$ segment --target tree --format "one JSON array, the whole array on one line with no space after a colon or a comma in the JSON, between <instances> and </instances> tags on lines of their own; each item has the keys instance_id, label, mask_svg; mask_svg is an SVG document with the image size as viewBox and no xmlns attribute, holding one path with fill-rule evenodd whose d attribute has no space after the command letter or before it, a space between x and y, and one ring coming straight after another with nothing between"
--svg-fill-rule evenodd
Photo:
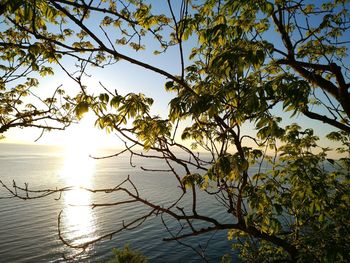
<instances>
[{"instance_id":1,"label":"tree","mask_svg":"<svg viewBox=\"0 0 350 263\"><path fill-rule=\"evenodd\" d=\"M5 3L0 3L0 14L4 18L2 23L6 25L0 34L0 59L1 63L0 70L0 136L11 128L18 127L34 127L42 129L42 133L45 131L54 129L63 130L74 120L70 104L66 101L70 98L64 95L65 93L61 86L57 87L49 97L37 96L35 89L39 84L38 77L42 77L53 74L52 68L47 64L52 63L57 55L54 56L48 52L45 52L46 48L40 45L32 45L28 43L28 34L10 26L6 20L4 14L18 10L25 1L2 1Z\"/></svg>"},{"instance_id":2,"label":"tree","mask_svg":"<svg viewBox=\"0 0 350 263\"><path fill-rule=\"evenodd\" d=\"M96 126L119 135L125 142L125 149L114 156L127 151L133 156L163 160L177 180L182 192L177 201L167 207L163 207L142 197L130 178L108 191L126 193L132 202L139 202L150 208L151 212L123 225L124 230L141 222L152 216L169 216L179 223L179 231L166 240L177 240L218 230L228 230L228 237L237 241L233 244L240 252L240 256L247 261L316 261L345 262L350 259L349 234L349 219L350 121L349 65L345 63L349 57L347 36L349 28L348 0L311 3L303 0L293 1L281 0L272 2L251 0L237 1L182 1L177 10L171 1L167 1L168 12L158 14L153 12L152 6L141 1L97 1L30 0L7 2L4 18L19 35L26 36L12 43L17 49L52 59L64 69L61 58L68 56L80 61L80 77L87 69L87 65L106 67L122 59L166 77L165 89L175 95L169 104L168 117L153 116L150 110L153 100L141 94L130 93L123 95L105 88L105 92L98 95L88 94L81 78L67 72L81 88L81 93L71 102L78 117L90 110L96 114ZM144 48L144 39L151 36L161 47L154 53L162 55L172 48L178 48L180 69L177 75L119 52L120 46L128 46L136 52ZM337 142L341 159L331 159L330 149L319 146L319 139L312 129L291 122L283 129L279 124L288 111L291 116L305 116L333 130L327 137ZM231 223L224 223L214 215L197 211L198 191L202 191L217 199L222 207L232 218ZM36 191L16 186L12 189L4 185L16 197L27 199L27 193L40 197L69 190L70 188ZM178 201L188 195L192 196L191 208L177 207ZM255 124L257 136L243 133L246 123ZM116 231L76 247L82 249L121 230ZM89 22L101 17L99 27L90 27ZM209 160L197 154L199 150L210 154ZM192 122L180 131L180 123L187 120ZM187 59L185 49L192 44L192 49ZM95 192L103 192L107 189L86 189ZM188 158L177 155L179 151L187 154ZM186 147L185 140L192 142L191 147ZM141 146L145 152L138 151L136 146ZM181 132L181 140L175 135ZM69 245L60 234L63 243ZM280 106L285 113L277 111ZM260 167L256 172L252 167Z\"/></svg>"},{"instance_id":3,"label":"tree","mask_svg":"<svg viewBox=\"0 0 350 263\"><path fill-rule=\"evenodd\" d=\"M141 254L137 251L132 250L129 246L130 245L125 245L123 249L121 250L117 249L113 249L113 252L115 256L116 257L106 262L107 263L146 263L148 262L146 257Z\"/></svg>"}]
</instances>

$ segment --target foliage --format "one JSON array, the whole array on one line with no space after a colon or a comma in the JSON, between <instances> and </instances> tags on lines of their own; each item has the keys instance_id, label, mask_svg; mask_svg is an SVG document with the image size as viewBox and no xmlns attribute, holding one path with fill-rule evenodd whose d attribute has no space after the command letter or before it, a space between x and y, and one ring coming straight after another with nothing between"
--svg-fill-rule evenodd
<instances>
[{"instance_id":1,"label":"foliage","mask_svg":"<svg viewBox=\"0 0 350 263\"><path fill-rule=\"evenodd\" d=\"M73 117L71 113L71 104L67 102L68 96L65 96L65 91L60 87L54 89L49 97L38 96L36 90L39 85L38 76L43 77L49 75L53 75L53 68L47 63L52 64L61 55L51 52L48 43L36 42L29 44L28 41L29 37L27 33L16 27L9 27L9 23L3 18L1 23L8 25L0 33L0 59L1 63L0 70L0 135L12 128L17 127L36 127L44 130L59 129L63 129L71 123ZM27 23L33 18L39 28L44 28L54 14L50 10L48 4L43 1L37 2L40 7L40 13L41 21L35 20L33 16L33 9L24 1L3 1L0 5L0 14L14 11L19 13L14 18L18 23L23 20Z\"/></svg>"},{"instance_id":2,"label":"foliage","mask_svg":"<svg viewBox=\"0 0 350 263\"><path fill-rule=\"evenodd\" d=\"M139 202L152 210L149 214L141 215L128 224L123 224L123 230L139 224L151 216L169 216L179 223L178 230L173 232L163 222L171 237L166 240L179 240L213 231L226 230L242 260L250 262L276 261L307 262L346 262L350 260L349 220L350 138L349 48L349 2L345 0L315 2L280 0L272 2L251 0L193 1L167 1L167 11L158 14L147 1L92 1L88 4L83 1L45 0L5 1L1 8L8 27L1 35L3 60L11 62L21 56L24 65L43 75L52 73L46 63L60 63L65 56L78 61L78 75L66 71L82 90L69 105L79 119L88 109L96 114L96 126L118 135L125 143L125 149L114 156L127 151L133 156L163 160L169 169L164 171L174 176L183 192L171 205L164 207L141 196L130 178L105 192L123 192L131 198L130 202ZM165 90L175 95L169 103L169 116L153 116L151 109L153 99L137 93L120 94L105 88L102 94L88 94L83 78L91 66L102 67L111 66L121 59L166 77ZM168 49L178 48L180 69L177 75L121 52L127 47L136 52L142 52L152 37L159 46L153 53L166 56ZM302 115L333 131L326 137L335 142L335 149L321 147L322 142L310 127L302 127L294 122ZM199 190L215 199L230 219L230 223L224 223L221 215L204 214L197 209L202 200L197 197ZM14 185L16 192L7 187L15 197L27 199L29 190ZM192 199L191 207L185 208L177 205L188 194ZM116 231L74 248L82 248L111 236ZM246 124L255 125L256 135L245 131ZM96 18L100 19L99 28L89 26ZM331 158L334 149L342 155L340 159ZM195 151L205 151L211 158L205 158ZM191 50L186 60L185 45ZM288 125L281 128L282 116ZM144 151L140 153L136 146L142 147ZM24 197L17 193L24 190ZM181 123L187 126L181 130Z\"/></svg>"},{"instance_id":3,"label":"foliage","mask_svg":"<svg viewBox=\"0 0 350 263\"><path fill-rule=\"evenodd\" d=\"M349 164L342 164L341 161L326 160L325 149L316 155L310 151L316 147L317 138L311 130L300 131L300 127L294 124L288 127L282 139L285 143L279 150L280 161L273 163L272 170L266 173L253 176L253 184L248 191L250 195L249 202L252 212L246 215L251 224L257 224L265 232L272 234L281 234L298 248L299 260L306 261L312 261L315 257L324 262L346 262L350 252L349 247L345 245L348 241L348 237L342 237L342 233L349 228L348 219L350 215L345 209L349 204ZM284 260L288 257L279 247L271 247L271 243L261 242L258 246L255 240L249 240L241 244L236 242L235 246L243 251L243 258L253 261L260 257L267 259ZM230 236L247 237L244 233L240 232L230 233ZM254 253L250 254L252 249Z\"/></svg>"},{"instance_id":4,"label":"foliage","mask_svg":"<svg viewBox=\"0 0 350 263\"><path fill-rule=\"evenodd\" d=\"M129 246L130 245L125 245L122 250L115 248L113 249L113 253L115 256L115 258L107 261L104 263L146 263L148 262L147 258L137 251L132 250Z\"/></svg>"}]
</instances>

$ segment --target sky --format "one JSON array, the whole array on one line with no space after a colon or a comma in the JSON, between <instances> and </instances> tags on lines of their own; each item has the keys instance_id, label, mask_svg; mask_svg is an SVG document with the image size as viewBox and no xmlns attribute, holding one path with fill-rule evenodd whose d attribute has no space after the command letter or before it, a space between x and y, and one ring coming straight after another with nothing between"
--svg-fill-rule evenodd
<instances>
[{"instance_id":1,"label":"sky","mask_svg":"<svg viewBox=\"0 0 350 263\"><path fill-rule=\"evenodd\" d=\"M175 94L168 93L164 91L165 77L125 61L120 61L114 65L102 69L98 68L89 68L88 72L91 73L91 77L87 78L88 90L97 93L102 92L99 82L112 91L116 89L119 94L125 94L129 92L140 92L154 99L154 104L152 108L152 114L161 116L165 118L168 110L168 104ZM78 125L73 125L62 132L45 132L43 135L36 143L43 144L57 144L61 145L70 144L77 141L81 144L88 142L104 147L121 147L122 145L118 139L114 134L107 135L104 131L100 131L93 127L94 122L92 114L87 114ZM180 70L180 60L178 48L170 48L165 54L154 56L153 51L157 48L151 40L146 38L144 43L146 46L146 50L135 53L129 49L122 49L125 54L156 66L174 74L179 74ZM40 85L37 91L38 94L49 94L55 88L61 85L73 94L79 90L72 80L58 67L54 66L55 75L40 79ZM1 142L10 143L34 143L41 133L41 130L30 128L23 129L12 129L4 135L7 137ZM320 123L299 115L295 118L295 122L299 123L303 126L313 128L321 138L333 129L326 125L320 125ZM156 1L154 5L157 12L163 12L163 10L167 10L166 1ZM190 39L184 46L185 54L189 53L193 45L196 45L196 40ZM244 131L252 136L256 133L252 124L249 124L244 127ZM282 126L292 123L289 114L282 114ZM73 70L74 61L65 58L64 64ZM324 146L331 146L332 144L322 138L322 142ZM280 113L281 107L275 110ZM275 44L280 45L276 38ZM172 1L177 4L181 1ZM92 27L96 27L96 24L91 24ZM178 6L173 7L176 10Z\"/></svg>"},{"instance_id":2,"label":"sky","mask_svg":"<svg viewBox=\"0 0 350 263\"><path fill-rule=\"evenodd\" d=\"M90 67L87 72L92 76L85 78L89 91L96 94L104 92L101 88L99 82L112 91L117 90L119 94L126 94L130 92L143 93L147 96L154 98L154 103L151 110L152 114L167 118L168 103L175 95L164 91L164 85L167 80L165 77L125 61L120 61L114 65L103 68ZM82 123L67 128L65 132L57 131L45 132L41 138L36 142L42 131L35 128L14 128L5 133L5 139L1 142L10 143L22 143L29 144L33 143L46 144L61 144L65 141L70 141L76 130L84 131L84 134L95 135L94 138L99 138L100 145L103 147L110 146L123 146L114 134L107 134L94 128L94 120L92 114L89 114L82 119ZM157 56L153 55L153 51L159 49L159 45L150 37L145 37L143 41L147 48L143 51L135 52L129 48L119 47L118 51L124 54L165 70L173 74L179 74L180 70L180 58L178 48L169 48L166 53ZM77 86L58 65L51 64L55 72L54 76L39 77L40 83L39 88L34 91L42 96L50 96L54 89L61 85L68 93L72 95L80 91ZM161 13L168 8L166 1L154 1L153 7L155 11ZM67 58L62 62L71 72L75 71L74 60ZM90 21L89 27L98 29L101 38L105 37L97 26L98 17ZM193 45L193 41L185 47L184 52L188 54ZM176 10L180 1L173 1L174 5L174 10ZM74 29L74 25L70 28Z\"/></svg>"}]
</instances>

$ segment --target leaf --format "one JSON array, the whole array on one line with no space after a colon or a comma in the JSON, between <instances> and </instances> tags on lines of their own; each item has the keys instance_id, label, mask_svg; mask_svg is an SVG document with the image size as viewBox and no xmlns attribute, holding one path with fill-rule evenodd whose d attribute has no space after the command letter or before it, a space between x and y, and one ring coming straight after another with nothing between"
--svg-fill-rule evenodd
<instances>
[{"instance_id":1,"label":"leaf","mask_svg":"<svg viewBox=\"0 0 350 263\"><path fill-rule=\"evenodd\" d=\"M80 120L84 114L84 113L88 112L89 108L89 104L88 103L83 101L84 102L81 102L76 106L75 111L76 115Z\"/></svg>"},{"instance_id":2,"label":"leaf","mask_svg":"<svg viewBox=\"0 0 350 263\"><path fill-rule=\"evenodd\" d=\"M174 81L169 81L165 83L165 89L168 91L172 90L172 89L174 85Z\"/></svg>"},{"instance_id":3,"label":"leaf","mask_svg":"<svg viewBox=\"0 0 350 263\"><path fill-rule=\"evenodd\" d=\"M275 202L274 207L278 215L281 215L283 211L283 207L279 204L276 204Z\"/></svg>"},{"instance_id":4,"label":"leaf","mask_svg":"<svg viewBox=\"0 0 350 263\"><path fill-rule=\"evenodd\" d=\"M103 93L99 95L99 97L100 101L104 103L108 103L109 101L109 95L107 93Z\"/></svg>"},{"instance_id":5,"label":"leaf","mask_svg":"<svg viewBox=\"0 0 350 263\"><path fill-rule=\"evenodd\" d=\"M331 159L327 158L327 161L331 163L333 166L335 163L334 159Z\"/></svg>"}]
</instances>

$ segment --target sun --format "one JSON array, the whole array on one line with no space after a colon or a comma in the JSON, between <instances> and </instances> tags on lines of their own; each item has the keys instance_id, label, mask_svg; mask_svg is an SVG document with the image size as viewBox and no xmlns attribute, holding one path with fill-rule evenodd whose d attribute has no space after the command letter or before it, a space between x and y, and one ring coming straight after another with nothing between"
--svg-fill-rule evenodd
<instances>
[{"instance_id":1,"label":"sun","mask_svg":"<svg viewBox=\"0 0 350 263\"><path fill-rule=\"evenodd\" d=\"M79 158L84 157L95 154L97 149L99 146L99 139L100 135L98 129L94 125L94 115L91 113L87 113L83 117L78 124L74 125L67 130L62 138L61 144L64 148L65 156L71 156L73 160L79 156Z\"/></svg>"}]
</instances>

